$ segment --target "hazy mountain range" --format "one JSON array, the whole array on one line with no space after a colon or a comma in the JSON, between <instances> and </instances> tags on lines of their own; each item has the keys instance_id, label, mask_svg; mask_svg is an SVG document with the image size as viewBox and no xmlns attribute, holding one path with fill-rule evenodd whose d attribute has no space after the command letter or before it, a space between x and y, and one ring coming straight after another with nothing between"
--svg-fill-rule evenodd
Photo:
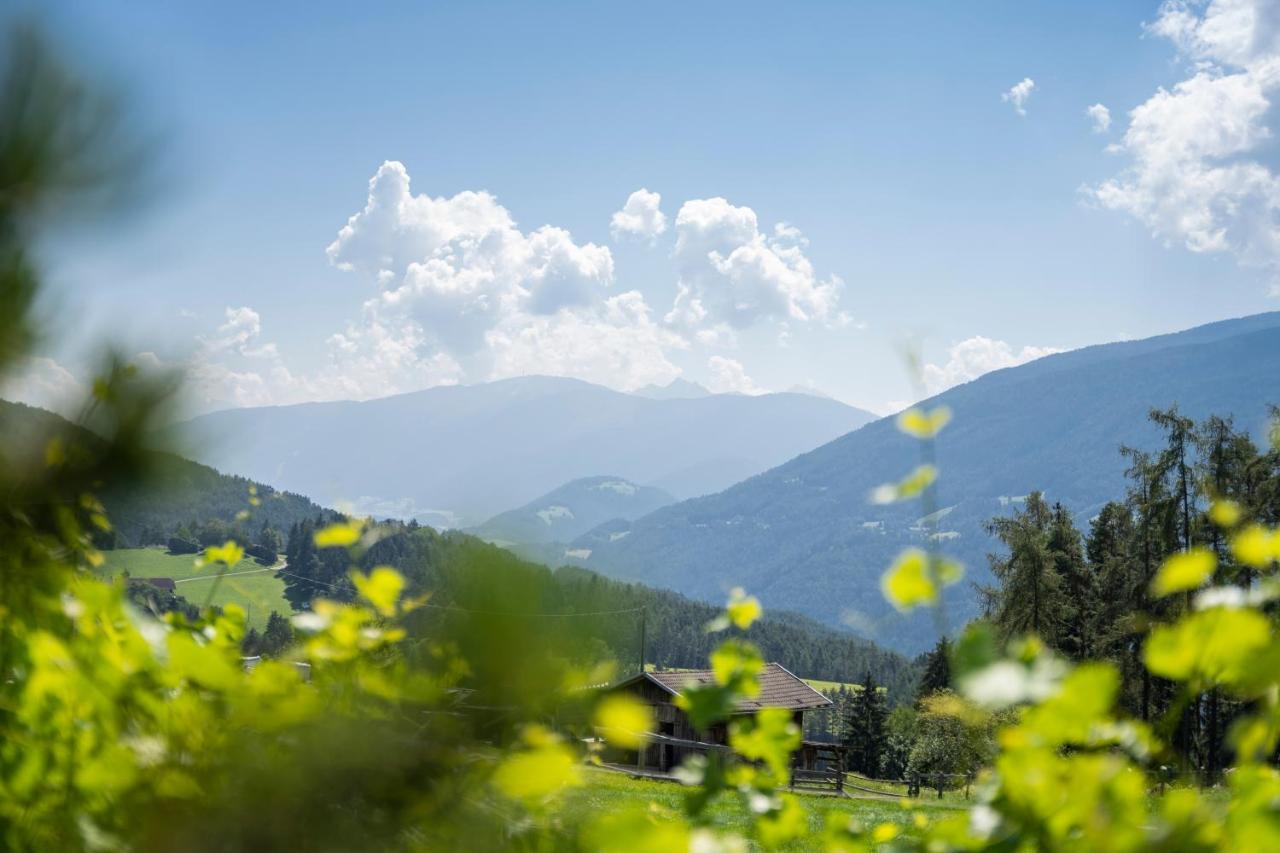
<instances>
[{"instance_id":1,"label":"hazy mountain range","mask_svg":"<svg viewBox=\"0 0 1280 853\"><path fill-rule=\"evenodd\" d=\"M190 424L196 434L196 458L221 470L252 477L311 496L318 501L376 515L419 519L438 526L469 526L526 503L574 479L609 474L683 498L715 492L871 421L874 415L817 395L790 393L760 395L710 394L692 382L632 395L567 378L525 377L477 385L442 387L375 400L227 410L199 417Z\"/></svg>"},{"instance_id":2,"label":"hazy mountain range","mask_svg":"<svg viewBox=\"0 0 1280 853\"><path fill-rule=\"evenodd\" d=\"M1074 510L1081 528L1105 501L1122 497L1124 464L1116 449L1123 443L1155 450L1161 439L1146 417L1150 409L1177 403L1184 414L1199 419L1210 414L1233 415L1238 425L1262 436L1269 402L1280 402L1280 313L1217 323L1157 338L1090 347L992 373L938 395L924 405L949 405L955 418L938 441L944 547L968 565L968 580L987 580L986 554L994 547L980 524L1034 489ZM876 507L867 498L876 485L897 480L919 462L917 445L899 432L890 417L873 423L719 493L674 504L627 524L611 523L576 540L571 547L592 568L709 600L720 600L729 586L744 585L768 606L796 610L831 623L843 623L893 648L913 652L929 645L934 634L927 617L903 618L887 607L879 588L879 576L902 546L920 543L919 503ZM976 613L976 593L967 581L953 589L948 606L952 627Z\"/></svg>"}]
</instances>

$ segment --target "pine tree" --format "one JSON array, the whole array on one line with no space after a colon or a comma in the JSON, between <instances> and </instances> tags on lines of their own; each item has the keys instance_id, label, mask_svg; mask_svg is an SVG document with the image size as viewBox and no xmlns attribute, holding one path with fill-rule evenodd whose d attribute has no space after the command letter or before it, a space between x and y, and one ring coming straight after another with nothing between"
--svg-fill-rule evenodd
<instances>
[{"instance_id":1,"label":"pine tree","mask_svg":"<svg viewBox=\"0 0 1280 853\"><path fill-rule=\"evenodd\" d=\"M277 657L287 649L293 642L293 631L289 619L276 612L272 611L261 639L260 648L260 653L269 657Z\"/></svg>"},{"instance_id":2,"label":"pine tree","mask_svg":"<svg viewBox=\"0 0 1280 853\"><path fill-rule=\"evenodd\" d=\"M932 650L925 655L920 682L917 689L917 705L925 697L940 690L949 689L951 685L950 656L950 642L945 636L939 639Z\"/></svg>"},{"instance_id":3,"label":"pine tree","mask_svg":"<svg viewBox=\"0 0 1280 853\"><path fill-rule=\"evenodd\" d=\"M241 645L242 654L246 656L256 656L260 653L262 638L256 628L250 626L243 639Z\"/></svg>"},{"instance_id":4,"label":"pine tree","mask_svg":"<svg viewBox=\"0 0 1280 853\"><path fill-rule=\"evenodd\" d=\"M1138 588L1142 580L1131 549L1135 540L1134 515L1126 504L1110 502L1092 519L1086 545L1086 558L1096 585L1095 604L1088 618L1093 644L1093 656L1116 664L1122 676L1121 703L1136 715L1140 709L1137 686L1143 672L1141 634L1135 618L1135 606L1145 591Z\"/></svg>"},{"instance_id":5,"label":"pine tree","mask_svg":"<svg viewBox=\"0 0 1280 853\"><path fill-rule=\"evenodd\" d=\"M991 570L998 583L998 587L987 587L982 590L989 616L1004 639L1026 634L1035 634L1050 645L1057 648L1064 628L1063 617L1069 604L1049 546L1052 513L1041 492L1032 492L1027 498L1024 506L1012 515L991 519L986 525L987 532L998 538L1008 551L1008 556L989 555Z\"/></svg>"},{"instance_id":6,"label":"pine tree","mask_svg":"<svg viewBox=\"0 0 1280 853\"><path fill-rule=\"evenodd\" d=\"M885 723L886 717L885 700L874 680L873 675L869 671L864 676L862 688L854 698L846 720L844 743L848 751L847 758L849 769L875 779L880 771L882 757L885 744Z\"/></svg>"},{"instance_id":7,"label":"pine tree","mask_svg":"<svg viewBox=\"0 0 1280 853\"><path fill-rule=\"evenodd\" d=\"M1075 660L1087 659L1092 653L1092 638L1090 628L1090 617L1095 608L1096 589L1093 576L1086 563L1081 537L1070 514L1061 503L1054 503L1046 544L1065 599L1065 605L1060 618L1060 630L1053 646Z\"/></svg>"}]
</instances>

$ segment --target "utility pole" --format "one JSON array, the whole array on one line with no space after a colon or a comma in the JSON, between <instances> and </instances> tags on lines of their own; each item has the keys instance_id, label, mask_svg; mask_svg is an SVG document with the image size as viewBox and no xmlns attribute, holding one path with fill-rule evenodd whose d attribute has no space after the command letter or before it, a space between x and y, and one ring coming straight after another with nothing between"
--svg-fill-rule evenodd
<instances>
[{"instance_id":1,"label":"utility pole","mask_svg":"<svg viewBox=\"0 0 1280 853\"><path fill-rule=\"evenodd\" d=\"M645 664L646 626L647 613L646 609L642 608L639 657L639 672L642 673L645 671Z\"/></svg>"}]
</instances>

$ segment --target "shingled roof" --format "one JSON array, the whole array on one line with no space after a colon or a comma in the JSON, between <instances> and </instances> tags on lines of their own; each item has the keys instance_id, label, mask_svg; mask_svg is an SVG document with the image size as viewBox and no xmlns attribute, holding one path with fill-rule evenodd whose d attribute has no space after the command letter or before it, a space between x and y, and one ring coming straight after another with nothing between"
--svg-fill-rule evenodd
<instances>
[{"instance_id":1,"label":"shingled roof","mask_svg":"<svg viewBox=\"0 0 1280 853\"><path fill-rule=\"evenodd\" d=\"M766 707L775 707L793 710L810 710L831 706L833 702L778 663L769 663L762 670L759 677L761 689L757 698L739 700L736 710L741 713L750 713ZM622 687L643 678L652 682L676 697L690 682L700 685L714 682L712 670L683 670L679 671L645 672L621 683L616 687Z\"/></svg>"}]
</instances>

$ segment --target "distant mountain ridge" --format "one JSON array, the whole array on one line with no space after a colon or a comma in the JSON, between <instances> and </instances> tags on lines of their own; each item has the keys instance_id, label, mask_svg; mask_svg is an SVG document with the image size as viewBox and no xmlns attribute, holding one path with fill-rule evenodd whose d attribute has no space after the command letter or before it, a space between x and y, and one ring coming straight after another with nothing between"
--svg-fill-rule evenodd
<instances>
[{"instance_id":1,"label":"distant mountain ridge","mask_svg":"<svg viewBox=\"0 0 1280 853\"><path fill-rule=\"evenodd\" d=\"M995 548L980 525L1036 488L1073 511L1082 527L1104 502L1124 495L1121 443L1155 449L1160 437L1147 419L1148 410L1176 403L1186 416L1233 415L1238 425L1260 436L1266 425L1266 403L1280 401L1280 313L1268 313L1143 340L1095 346L997 371L926 400L924 406L949 405L955 416L938 443L943 546L968 566L967 582L951 590L948 604L953 626L977 612L971 581L987 579L986 553ZM902 546L921 543L918 503L875 507L867 499L874 486L898 479L919 462L917 447L886 417L719 493L668 506L625 526L609 525L571 543L587 567L713 601L730 585L741 584L762 597L766 606L798 611L832 624L845 624L890 648L918 652L934 639L927 616L901 617L881 597L878 577Z\"/></svg>"},{"instance_id":2,"label":"distant mountain ridge","mask_svg":"<svg viewBox=\"0 0 1280 853\"><path fill-rule=\"evenodd\" d=\"M525 503L569 481L607 471L633 482L663 489L680 498L714 492L873 420L873 415L838 402L802 394L716 395L654 400L572 379L534 376L468 386L446 386L364 402L336 402L220 411L190 422L203 441L199 459L216 467L270 482L329 503L384 517L414 517L436 526L470 526Z\"/></svg>"},{"instance_id":3,"label":"distant mountain ridge","mask_svg":"<svg viewBox=\"0 0 1280 853\"><path fill-rule=\"evenodd\" d=\"M694 399L711 395L710 391L699 383L684 379L676 378L666 385L662 386L652 384L641 387L634 392L636 395L653 399Z\"/></svg>"},{"instance_id":4,"label":"distant mountain ridge","mask_svg":"<svg viewBox=\"0 0 1280 853\"><path fill-rule=\"evenodd\" d=\"M596 476L571 481L523 506L500 514L467 532L499 544L530 544L567 543L603 523L615 519L632 520L676 501L670 493L652 486L642 486L620 477L612 476Z\"/></svg>"}]
</instances>

